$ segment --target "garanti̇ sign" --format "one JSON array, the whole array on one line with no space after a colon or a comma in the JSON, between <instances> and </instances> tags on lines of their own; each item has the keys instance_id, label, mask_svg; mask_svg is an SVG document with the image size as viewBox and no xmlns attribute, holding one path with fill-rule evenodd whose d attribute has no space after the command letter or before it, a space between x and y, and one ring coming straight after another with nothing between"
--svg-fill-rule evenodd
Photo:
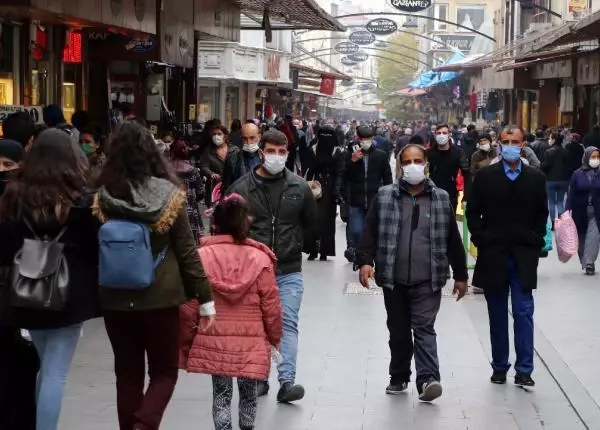
<instances>
[{"instance_id":1,"label":"garanti\u0307 sign","mask_svg":"<svg viewBox=\"0 0 600 430\"><path fill-rule=\"evenodd\" d=\"M417 12L422 11L428 8L432 5L432 0L391 0L390 2L393 7L403 12Z\"/></svg>"},{"instance_id":2,"label":"garanti\u0307 sign","mask_svg":"<svg viewBox=\"0 0 600 430\"><path fill-rule=\"evenodd\" d=\"M393 33L398 30L398 26L396 22L390 19L386 18L380 18L369 21L365 27L367 31L373 34L378 35L388 35Z\"/></svg>"}]
</instances>

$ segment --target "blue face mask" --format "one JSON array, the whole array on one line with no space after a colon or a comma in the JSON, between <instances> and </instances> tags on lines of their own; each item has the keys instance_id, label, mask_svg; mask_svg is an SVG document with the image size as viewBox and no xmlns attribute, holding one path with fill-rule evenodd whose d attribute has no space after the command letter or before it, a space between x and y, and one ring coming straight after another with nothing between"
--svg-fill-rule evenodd
<instances>
[{"instance_id":1,"label":"blue face mask","mask_svg":"<svg viewBox=\"0 0 600 430\"><path fill-rule=\"evenodd\" d=\"M521 153L521 147L515 146L506 145L502 145L501 148L501 153L502 159L508 162L514 162L520 159Z\"/></svg>"}]
</instances>

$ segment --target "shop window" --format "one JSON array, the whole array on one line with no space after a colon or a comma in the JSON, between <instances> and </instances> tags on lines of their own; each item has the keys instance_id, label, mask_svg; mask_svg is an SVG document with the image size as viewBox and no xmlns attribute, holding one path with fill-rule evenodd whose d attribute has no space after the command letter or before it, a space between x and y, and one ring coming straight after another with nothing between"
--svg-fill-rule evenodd
<instances>
[{"instance_id":1,"label":"shop window","mask_svg":"<svg viewBox=\"0 0 600 430\"><path fill-rule=\"evenodd\" d=\"M3 25L0 28L1 35L0 38L0 72L9 73L13 73L13 27L8 25Z\"/></svg>"},{"instance_id":2,"label":"shop window","mask_svg":"<svg viewBox=\"0 0 600 430\"><path fill-rule=\"evenodd\" d=\"M435 15L435 18L444 20L448 20L448 4L437 4L436 2L434 11ZM448 24L443 22L435 21L434 26L434 30L447 30L447 26Z\"/></svg>"},{"instance_id":3,"label":"shop window","mask_svg":"<svg viewBox=\"0 0 600 430\"><path fill-rule=\"evenodd\" d=\"M217 98L217 93L218 89L211 87L199 87L200 96L200 100L198 114L198 122L205 122L212 118L216 117L217 108L216 104Z\"/></svg>"},{"instance_id":4,"label":"shop window","mask_svg":"<svg viewBox=\"0 0 600 430\"><path fill-rule=\"evenodd\" d=\"M67 122L71 124L71 117L75 111L76 105L76 92L75 83L71 82L64 82L62 88L62 105L64 116Z\"/></svg>"},{"instance_id":5,"label":"shop window","mask_svg":"<svg viewBox=\"0 0 600 430\"><path fill-rule=\"evenodd\" d=\"M457 17L456 22L464 28L457 28L457 32L470 32L468 29L479 30L484 22L485 14L485 5L456 5L456 11Z\"/></svg>"},{"instance_id":6,"label":"shop window","mask_svg":"<svg viewBox=\"0 0 600 430\"><path fill-rule=\"evenodd\" d=\"M224 120L226 127L229 127L234 119L238 118L239 98L239 88L235 87L227 87L226 90L225 118Z\"/></svg>"}]
</instances>

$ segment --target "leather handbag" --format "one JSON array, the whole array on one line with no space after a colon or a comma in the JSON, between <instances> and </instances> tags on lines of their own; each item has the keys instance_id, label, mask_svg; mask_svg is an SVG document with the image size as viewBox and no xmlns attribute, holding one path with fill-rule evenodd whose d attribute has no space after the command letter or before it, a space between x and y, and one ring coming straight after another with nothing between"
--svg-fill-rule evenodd
<instances>
[{"instance_id":1,"label":"leather handbag","mask_svg":"<svg viewBox=\"0 0 600 430\"><path fill-rule=\"evenodd\" d=\"M57 236L51 240L46 237L42 239L37 236L29 223L25 219L25 224L34 235L33 239L26 238L20 251L15 255L11 269L10 279L11 297L11 304L15 307L41 310L60 311L65 309L68 296L68 291L70 279L68 264L63 252L64 244L59 242L68 227L63 227Z\"/></svg>"},{"instance_id":2,"label":"leather handbag","mask_svg":"<svg viewBox=\"0 0 600 430\"><path fill-rule=\"evenodd\" d=\"M307 171L304 178L307 182L315 199L319 200L322 196L322 187L321 183L317 180L307 180L308 173L308 169Z\"/></svg>"}]
</instances>

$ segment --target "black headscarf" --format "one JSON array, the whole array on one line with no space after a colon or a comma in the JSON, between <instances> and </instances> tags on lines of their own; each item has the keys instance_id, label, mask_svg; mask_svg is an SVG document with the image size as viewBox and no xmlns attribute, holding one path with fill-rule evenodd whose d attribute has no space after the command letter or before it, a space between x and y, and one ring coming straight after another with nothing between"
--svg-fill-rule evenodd
<instances>
[{"instance_id":1,"label":"black headscarf","mask_svg":"<svg viewBox=\"0 0 600 430\"><path fill-rule=\"evenodd\" d=\"M24 155L24 150L20 143L14 140L6 139L0 139L0 157L7 158L17 163L21 162ZM0 196L2 195L10 177L14 175L14 171L0 171Z\"/></svg>"},{"instance_id":2,"label":"black headscarf","mask_svg":"<svg viewBox=\"0 0 600 430\"><path fill-rule=\"evenodd\" d=\"M333 153L338 141L335 130L331 126L327 125L320 128L317 142L315 160L315 168L319 171L329 166L333 161Z\"/></svg>"}]
</instances>

